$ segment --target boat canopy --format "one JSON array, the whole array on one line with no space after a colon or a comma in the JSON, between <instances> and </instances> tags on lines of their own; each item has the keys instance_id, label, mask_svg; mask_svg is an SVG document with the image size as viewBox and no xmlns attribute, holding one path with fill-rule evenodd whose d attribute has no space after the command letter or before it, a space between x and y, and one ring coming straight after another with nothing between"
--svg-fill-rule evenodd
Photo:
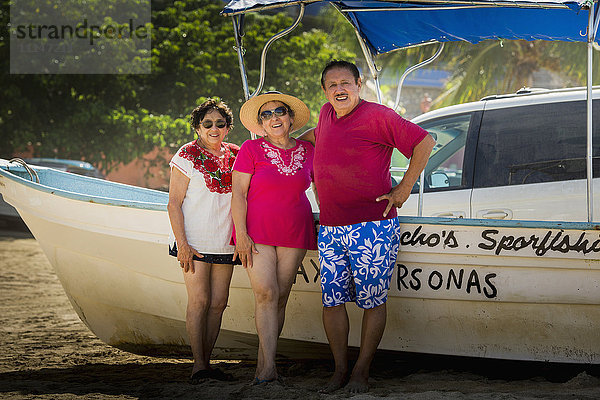
<instances>
[{"instance_id":1,"label":"boat canopy","mask_svg":"<svg viewBox=\"0 0 600 400\"><path fill-rule=\"evenodd\" d=\"M400 2L388 1L347 1L323 0L331 3L346 15L365 41L374 55L384 53L398 49L433 42L464 41L475 43L488 39L556 40L578 42L587 41L588 13L581 10L589 5L584 1L562 0L542 0L494 1L488 0L466 1L404 1ZM233 0L223 10L222 15L232 15L272 8L278 8L292 5L313 3L317 1L263 0Z\"/></svg>"},{"instance_id":2,"label":"boat canopy","mask_svg":"<svg viewBox=\"0 0 600 400\"><path fill-rule=\"evenodd\" d=\"M596 34L600 20L600 8L597 0L405 0L401 1L367 0L232 0L221 13L226 16L232 16L243 87L247 99L260 92L264 80L265 60L266 52L272 41L286 34L297 25L302 17L307 4L318 2L330 3L340 11L354 27L377 89L378 99L381 103L377 69L374 62L374 56L399 49L431 43L441 43L438 52L428 62L434 59L441 51L445 41L463 41L475 43L488 39L527 40L554 40L587 43L587 149L586 154L588 223L593 221L592 150L592 71L593 45L599 41ZM261 77L255 94L249 94L244 65L240 30L243 26L242 17L247 12L286 7L292 5L300 5L299 17L292 26L276 35L266 44L261 57ZM419 214L421 216L422 188L421 183Z\"/></svg>"}]
</instances>

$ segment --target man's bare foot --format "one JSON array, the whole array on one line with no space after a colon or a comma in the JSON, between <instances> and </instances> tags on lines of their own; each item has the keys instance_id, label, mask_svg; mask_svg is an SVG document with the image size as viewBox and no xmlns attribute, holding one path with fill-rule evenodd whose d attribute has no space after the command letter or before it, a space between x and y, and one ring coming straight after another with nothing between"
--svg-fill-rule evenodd
<instances>
[{"instance_id":1,"label":"man's bare foot","mask_svg":"<svg viewBox=\"0 0 600 400\"><path fill-rule=\"evenodd\" d=\"M334 372L333 376L332 376L327 384L323 388L319 390L319 393L327 394L332 393L341 388L345 386L348 381L347 372Z\"/></svg>"}]
</instances>

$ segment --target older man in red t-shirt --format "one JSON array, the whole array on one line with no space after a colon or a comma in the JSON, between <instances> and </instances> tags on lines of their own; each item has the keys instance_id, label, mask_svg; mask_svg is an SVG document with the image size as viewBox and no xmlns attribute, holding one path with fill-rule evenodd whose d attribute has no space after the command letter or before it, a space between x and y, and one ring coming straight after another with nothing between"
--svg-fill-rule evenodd
<instances>
[{"instance_id":1,"label":"older man in red t-shirt","mask_svg":"<svg viewBox=\"0 0 600 400\"><path fill-rule=\"evenodd\" d=\"M328 101L321 109L317 126L303 134L301 138L315 143L314 168L316 189L320 204L319 261L320 262L324 326L335 361L335 372L323 392L331 392L346 385L350 392L367 392L370 364L384 332L386 321L386 300L399 246L399 227L395 207L401 207L410 195L413 186L427 162L435 141L425 130L401 117L390 108L360 99L361 80L357 66L345 61L332 61L322 71L321 85ZM363 311L360 354L352 371L349 375L347 354L349 323L345 302L354 301ZM389 168L394 147L412 161L400 184L392 188Z\"/></svg>"}]
</instances>

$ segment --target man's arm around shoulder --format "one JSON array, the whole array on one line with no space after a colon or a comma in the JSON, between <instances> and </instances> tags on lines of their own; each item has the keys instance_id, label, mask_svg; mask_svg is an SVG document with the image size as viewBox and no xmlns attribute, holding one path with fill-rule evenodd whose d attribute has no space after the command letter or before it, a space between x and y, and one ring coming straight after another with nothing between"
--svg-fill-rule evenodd
<instances>
[{"instance_id":1,"label":"man's arm around shoulder","mask_svg":"<svg viewBox=\"0 0 600 400\"><path fill-rule=\"evenodd\" d=\"M315 128L310 128L312 129L309 129L297 137L297 139L304 140L310 142L314 147L315 143L315 133L314 135Z\"/></svg>"}]
</instances>

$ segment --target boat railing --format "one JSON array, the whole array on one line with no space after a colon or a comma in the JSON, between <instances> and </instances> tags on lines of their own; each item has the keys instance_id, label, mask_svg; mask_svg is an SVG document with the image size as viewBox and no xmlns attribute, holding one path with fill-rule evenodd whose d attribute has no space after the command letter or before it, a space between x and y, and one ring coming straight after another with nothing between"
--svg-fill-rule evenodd
<instances>
[{"instance_id":1,"label":"boat railing","mask_svg":"<svg viewBox=\"0 0 600 400\"><path fill-rule=\"evenodd\" d=\"M32 166L23 161L5 160L0 159L0 175L9 179L19 182L36 190L49 193L57 196L94 203L165 211L168 200L168 193L160 191L76 174L42 166Z\"/></svg>"},{"instance_id":2,"label":"boat railing","mask_svg":"<svg viewBox=\"0 0 600 400\"><path fill-rule=\"evenodd\" d=\"M36 183L40 183L40 180L38 175L36 171L27 164L23 159L19 158L13 158L8 162L11 163L17 163L24 167L25 169L28 173L32 182L35 181Z\"/></svg>"}]
</instances>

